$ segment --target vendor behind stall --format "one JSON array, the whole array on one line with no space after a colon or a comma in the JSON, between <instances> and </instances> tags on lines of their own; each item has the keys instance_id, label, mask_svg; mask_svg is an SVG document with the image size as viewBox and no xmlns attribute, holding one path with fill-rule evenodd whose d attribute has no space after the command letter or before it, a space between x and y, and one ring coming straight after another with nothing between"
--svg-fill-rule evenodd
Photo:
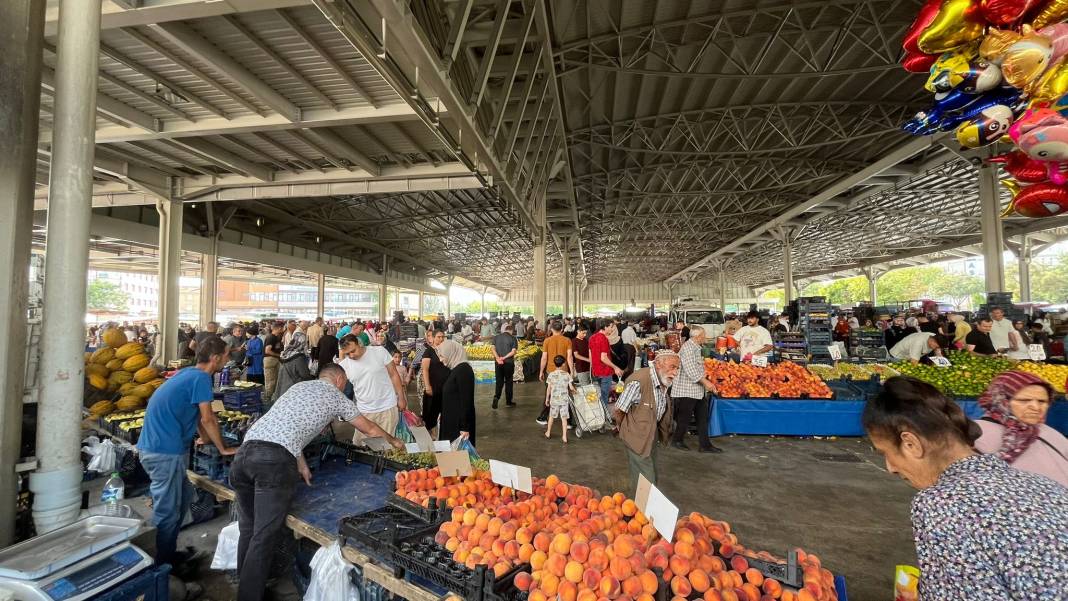
<instances>
[{"instance_id":1,"label":"vendor behind stall","mask_svg":"<svg viewBox=\"0 0 1068 601\"><path fill-rule=\"evenodd\" d=\"M303 456L302 449L338 416L367 436L385 438L394 448L403 449L404 443L361 414L355 403L341 394L347 382L345 370L338 365L327 363L320 369L318 379L294 384L278 400L249 430L231 468L230 480L237 497L240 533L237 560L239 578L238 601L262 600L277 542L300 477L310 486L312 476Z\"/></svg>"},{"instance_id":2,"label":"vendor behind stall","mask_svg":"<svg viewBox=\"0 0 1068 601\"><path fill-rule=\"evenodd\" d=\"M212 407L213 393L212 376L222 370L229 360L227 343L217 336L204 337L197 348L196 366L183 369L165 381L154 394L145 414L143 428L137 445L142 466L151 480L150 493L153 503L153 523L156 527L157 561L179 567L188 566L189 555L176 553L177 539L183 516L191 504L192 489L186 477L190 446L197 434L214 444L222 455L232 455L236 452L225 445Z\"/></svg>"}]
</instances>

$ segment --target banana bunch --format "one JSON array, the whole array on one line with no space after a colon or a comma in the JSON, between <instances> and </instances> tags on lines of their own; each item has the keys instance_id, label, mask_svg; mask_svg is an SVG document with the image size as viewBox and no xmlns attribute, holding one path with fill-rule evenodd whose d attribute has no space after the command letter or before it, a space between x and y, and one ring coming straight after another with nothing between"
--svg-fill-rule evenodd
<instances>
[{"instance_id":1,"label":"banana bunch","mask_svg":"<svg viewBox=\"0 0 1068 601\"><path fill-rule=\"evenodd\" d=\"M466 346L465 349L469 360L486 361L493 361L494 359L492 345L484 343L477 343Z\"/></svg>"}]
</instances>

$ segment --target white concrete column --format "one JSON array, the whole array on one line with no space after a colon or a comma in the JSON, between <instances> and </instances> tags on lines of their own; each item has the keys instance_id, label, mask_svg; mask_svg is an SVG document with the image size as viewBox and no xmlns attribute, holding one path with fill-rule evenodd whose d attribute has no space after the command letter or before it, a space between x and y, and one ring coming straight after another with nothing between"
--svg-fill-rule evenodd
<instances>
[{"instance_id":1,"label":"white concrete column","mask_svg":"<svg viewBox=\"0 0 1068 601\"><path fill-rule=\"evenodd\" d=\"M388 312L388 256L383 254L382 261L382 281L380 285L379 298L379 312L378 319L380 323L386 321Z\"/></svg>"},{"instance_id":2,"label":"white concrete column","mask_svg":"<svg viewBox=\"0 0 1068 601\"><path fill-rule=\"evenodd\" d=\"M425 297L424 293L421 289L418 293L418 304L419 302L418 314L421 318L425 311Z\"/></svg>"},{"instance_id":3,"label":"white concrete column","mask_svg":"<svg viewBox=\"0 0 1068 601\"><path fill-rule=\"evenodd\" d=\"M34 492L33 517L39 535L76 521L80 509L82 467L80 453L84 370L85 322L89 235L91 217L101 0L60 0L51 165L47 221L47 241L40 374L41 387L38 406L37 455L39 469L30 476L30 488Z\"/></svg>"},{"instance_id":4,"label":"white concrete column","mask_svg":"<svg viewBox=\"0 0 1068 601\"><path fill-rule=\"evenodd\" d=\"M201 329L205 327L208 323L216 320L217 313L218 259L217 249L218 245L218 234L209 236L209 250L201 255L201 277L199 321Z\"/></svg>"},{"instance_id":5,"label":"white concrete column","mask_svg":"<svg viewBox=\"0 0 1068 601\"><path fill-rule=\"evenodd\" d=\"M719 295L720 301L720 309L726 314L727 295L726 288L726 278L724 269L721 267L718 274Z\"/></svg>"},{"instance_id":6,"label":"white concrete column","mask_svg":"<svg viewBox=\"0 0 1068 601\"><path fill-rule=\"evenodd\" d=\"M1033 249L1031 239L1025 234L1020 236L1019 248L1017 253L1020 290L1019 302L1031 302L1031 276L1030 269L1032 258Z\"/></svg>"},{"instance_id":7,"label":"white concrete column","mask_svg":"<svg viewBox=\"0 0 1068 601\"><path fill-rule=\"evenodd\" d=\"M569 315L570 289L571 280L570 275L570 238L566 238L564 243L564 247L562 255L562 282L561 289L562 313L565 317Z\"/></svg>"},{"instance_id":8,"label":"white concrete column","mask_svg":"<svg viewBox=\"0 0 1068 601\"><path fill-rule=\"evenodd\" d=\"M0 99L0 129L6 137L5 152L0 152L0 283L0 330L5 333L5 344L0 346L0 549L13 542L16 498L18 485L15 466L19 459L26 365L28 278L33 220L41 61L45 0L6 0L0 3L0 39L8 44L0 56Z\"/></svg>"},{"instance_id":9,"label":"white concrete column","mask_svg":"<svg viewBox=\"0 0 1068 601\"><path fill-rule=\"evenodd\" d=\"M534 248L534 317L538 324L544 329L546 325L546 316L547 312L546 299L545 248L544 239L540 234Z\"/></svg>"},{"instance_id":10,"label":"white concrete column","mask_svg":"<svg viewBox=\"0 0 1068 601\"><path fill-rule=\"evenodd\" d=\"M445 317L447 321L452 318L451 298L452 284L454 280L454 276L448 276L446 284L445 298L446 304L446 312Z\"/></svg>"},{"instance_id":11,"label":"white concrete column","mask_svg":"<svg viewBox=\"0 0 1068 601\"><path fill-rule=\"evenodd\" d=\"M326 277L324 274L317 274L317 294L316 317L324 317L325 321L325 299Z\"/></svg>"},{"instance_id":12,"label":"white concrete column","mask_svg":"<svg viewBox=\"0 0 1068 601\"><path fill-rule=\"evenodd\" d=\"M877 305L878 300L877 295L877 282L881 274L875 267L870 266L861 269L867 280L869 288L869 299L873 306Z\"/></svg>"},{"instance_id":13,"label":"white concrete column","mask_svg":"<svg viewBox=\"0 0 1068 601\"><path fill-rule=\"evenodd\" d=\"M794 283L792 261L792 241L790 232L786 232L782 239L783 249L783 267L785 296L784 303L784 307L789 306L794 297Z\"/></svg>"},{"instance_id":14,"label":"white concrete column","mask_svg":"<svg viewBox=\"0 0 1068 601\"><path fill-rule=\"evenodd\" d=\"M480 317L486 316L486 292L484 287L481 296Z\"/></svg>"},{"instance_id":15,"label":"white concrete column","mask_svg":"<svg viewBox=\"0 0 1068 601\"><path fill-rule=\"evenodd\" d=\"M985 164L979 168L979 197L981 208L980 219L986 288L987 292L1004 292L1005 273L1003 259L1003 252L1005 248L1003 227L1002 226L997 166Z\"/></svg>"},{"instance_id":16,"label":"white concrete column","mask_svg":"<svg viewBox=\"0 0 1068 601\"><path fill-rule=\"evenodd\" d=\"M159 257L158 278L159 288L158 321L160 332L159 340L156 351L156 362L165 365L170 361L178 358L177 340L179 323L179 304L181 265L181 246L184 212L184 205L179 201L160 201L155 205L159 216Z\"/></svg>"}]
</instances>

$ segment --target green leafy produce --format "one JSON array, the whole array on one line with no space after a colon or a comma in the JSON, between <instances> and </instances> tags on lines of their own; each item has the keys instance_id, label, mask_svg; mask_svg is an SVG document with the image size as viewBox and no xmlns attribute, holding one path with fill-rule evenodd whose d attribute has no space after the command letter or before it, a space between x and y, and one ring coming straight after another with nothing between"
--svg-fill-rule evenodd
<instances>
[{"instance_id":1,"label":"green leafy produce","mask_svg":"<svg viewBox=\"0 0 1068 601\"><path fill-rule=\"evenodd\" d=\"M808 366L809 370L819 376L825 381L846 379L859 380L867 380L876 375L883 381L891 377L899 375L898 371L888 366L880 364L854 364L841 362L836 365L813 364Z\"/></svg>"}]
</instances>

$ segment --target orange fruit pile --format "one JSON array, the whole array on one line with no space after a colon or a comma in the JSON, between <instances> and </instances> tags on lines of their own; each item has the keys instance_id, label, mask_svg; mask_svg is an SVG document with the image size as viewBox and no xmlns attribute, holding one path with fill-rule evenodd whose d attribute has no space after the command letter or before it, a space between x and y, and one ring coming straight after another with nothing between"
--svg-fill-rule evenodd
<instances>
[{"instance_id":1,"label":"orange fruit pile","mask_svg":"<svg viewBox=\"0 0 1068 601\"><path fill-rule=\"evenodd\" d=\"M762 367L710 359L705 359L705 374L716 387L718 396L726 398L739 398L743 397L764 398L775 396L782 398L800 398L803 394L810 398L831 398L834 394L823 380L797 363L786 361Z\"/></svg>"},{"instance_id":2,"label":"orange fruit pile","mask_svg":"<svg viewBox=\"0 0 1068 601\"><path fill-rule=\"evenodd\" d=\"M694 512L679 519L671 544L662 538L633 500L620 493L604 497L587 487L562 482L554 475L533 481L533 495L492 484L487 473L477 472L468 478L441 478L436 469L403 472L397 476L397 492L425 506L432 497L453 501L451 519L442 524L434 539L453 554L453 560L471 569L483 564L499 578L524 563L531 567L514 575L514 586L528 593L528 601L601 601L652 601L659 587L667 587L675 599L701 598L707 601L837 601L831 573L821 567L818 557L798 551L805 572L805 586L797 592L749 567L747 557L782 562L770 554L751 552L741 545L728 524ZM660 579L654 569L663 571Z\"/></svg>"}]
</instances>

